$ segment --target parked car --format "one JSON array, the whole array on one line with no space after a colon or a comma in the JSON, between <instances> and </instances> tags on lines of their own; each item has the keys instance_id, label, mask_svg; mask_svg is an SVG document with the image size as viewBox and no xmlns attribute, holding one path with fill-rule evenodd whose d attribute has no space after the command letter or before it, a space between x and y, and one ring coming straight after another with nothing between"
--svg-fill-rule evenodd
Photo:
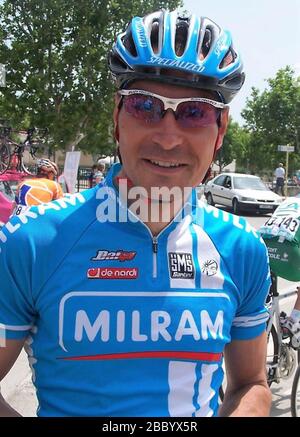
<instances>
[{"instance_id":1,"label":"parked car","mask_svg":"<svg viewBox=\"0 0 300 437\"><path fill-rule=\"evenodd\" d=\"M204 189L204 194L207 200L207 203L211 205L218 204L232 208L234 214L238 214L242 211L256 212L260 213L273 212L281 202L282 198L270 190L263 182L260 177L245 174L231 173L223 173L208 181Z\"/></svg>"}]
</instances>

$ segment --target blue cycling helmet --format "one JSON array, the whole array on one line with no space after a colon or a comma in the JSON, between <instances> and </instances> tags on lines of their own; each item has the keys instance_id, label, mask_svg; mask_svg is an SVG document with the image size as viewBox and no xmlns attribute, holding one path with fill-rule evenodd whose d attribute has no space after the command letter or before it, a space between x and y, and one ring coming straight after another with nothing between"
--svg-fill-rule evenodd
<instances>
[{"instance_id":1,"label":"blue cycling helmet","mask_svg":"<svg viewBox=\"0 0 300 437\"><path fill-rule=\"evenodd\" d=\"M179 16L177 11L170 12L165 10L161 10L142 17L134 17L123 34L119 35L110 52L108 58L109 68L119 88L125 88L130 82L140 79L153 80L215 91L224 103L229 103L242 86L245 78L242 62L240 56L234 49L230 32L222 29L216 23L205 17L199 17L192 15L185 17ZM174 75L174 70L186 73L186 75Z\"/></svg>"}]
</instances>

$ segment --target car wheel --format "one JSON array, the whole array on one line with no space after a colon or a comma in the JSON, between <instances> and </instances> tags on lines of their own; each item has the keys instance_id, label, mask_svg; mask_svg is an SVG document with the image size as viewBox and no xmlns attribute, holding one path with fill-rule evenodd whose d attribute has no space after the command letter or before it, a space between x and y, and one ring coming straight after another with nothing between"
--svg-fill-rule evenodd
<instances>
[{"instance_id":1,"label":"car wheel","mask_svg":"<svg viewBox=\"0 0 300 437\"><path fill-rule=\"evenodd\" d=\"M237 199L235 198L234 197L232 204L233 214L238 215L239 215L240 211L240 205Z\"/></svg>"},{"instance_id":2,"label":"car wheel","mask_svg":"<svg viewBox=\"0 0 300 437\"><path fill-rule=\"evenodd\" d=\"M213 198L211 193L209 191L206 196L207 202L209 205L214 206L214 203Z\"/></svg>"}]
</instances>

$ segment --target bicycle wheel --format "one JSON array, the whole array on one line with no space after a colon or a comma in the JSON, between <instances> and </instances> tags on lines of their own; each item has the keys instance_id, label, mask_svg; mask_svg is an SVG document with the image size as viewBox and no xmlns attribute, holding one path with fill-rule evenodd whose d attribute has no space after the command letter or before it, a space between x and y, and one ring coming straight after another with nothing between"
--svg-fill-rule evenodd
<instances>
[{"instance_id":1,"label":"bicycle wheel","mask_svg":"<svg viewBox=\"0 0 300 437\"><path fill-rule=\"evenodd\" d=\"M292 417L300 417L300 364L299 364L295 373L292 387L291 398L291 411ZM299 358L300 350L298 354L298 360Z\"/></svg>"},{"instance_id":2,"label":"bicycle wheel","mask_svg":"<svg viewBox=\"0 0 300 437\"><path fill-rule=\"evenodd\" d=\"M23 152L22 151L21 166L21 170L30 175L36 175L36 158L31 155L30 151L25 148Z\"/></svg>"},{"instance_id":3,"label":"bicycle wheel","mask_svg":"<svg viewBox=\"0 0 300 437\"><path fill-rule=\"evenodd\" d=\"M2 143L1 145L0 143L0 174L1 174L5 173L8 169L10 164L10 151L8 146L6 143Z\"/></svg>"},{"instance_id":4,"label":"bicycle wheel","mask_svg":"<svg viewBox=\"0 0 300 437\"><path fill-rule=\"evenodd\" d=\"M267 357L266 361L267 373L267 381L269 386L271 386L272 382L274 382L275 365L278 363L279 351L278 337L276 329L274 325L272 323L271 329L268 335L267 350Z\"/></svg>"}]
</instances>

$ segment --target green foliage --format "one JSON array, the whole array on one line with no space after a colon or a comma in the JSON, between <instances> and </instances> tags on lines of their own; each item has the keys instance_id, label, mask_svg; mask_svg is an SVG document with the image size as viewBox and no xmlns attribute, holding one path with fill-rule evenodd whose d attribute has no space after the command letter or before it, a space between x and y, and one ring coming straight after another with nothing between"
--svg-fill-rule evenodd
<instances>
[{"instance_id":1,"label":"green foliage","mask_svg":"<svg viewBox=\"0 0 300 437\"><path fill-rule=\"evenodd\" d=\"M105 154L113 149L112 127L113 89L107 68L107 53L115 37L125 26L133 15L142 15L162 7L173 9L180 4L180 0L135 0L128 2L112 0L5 0L0 8L0 63L5 64L7 73L7 87L1 89L0 100L1 118L8 118L14 126L32 125L49 128L53 148L70 149L73 145L83 150Z\"/></svg>"},{"instance_id":2,"label":"green foliage","mask_svg":"<svg viewBox=\"0 0 300 437\"><path fill-rule=\"evenodd\" d=\"M228 126L226 134L224 138L222 148L218 152L216 157L215 162L219 167L219 172L222 172L224 168L234 160L242 159L243 156L247 147L248 138L248 134L244 129L240 127L238 123L233 121L231 117L230 117Z\"/></svg>"},{"instance_id":3,"label":"green foliage","mask_svg":"<svg viewBox=\"0 0 300 437\"><path fill-rule=\"evenodd\" d=\"M293 70L287 66L286 68L279 70L274 78L267 80L269 88L260 93L257 89L253 88L251 95L242 114L246 122L246 128L249 132L251 136L244 159L251 164L253 171L258 171L264 169L274 170L280 161L285 162L286 154L283 152L277 152L278 145L291 145L295 147L295 153L290 153L289 162L291 173L300 167L300 87L300 78L295 76Z\"/></svg>"}]
</instances>

